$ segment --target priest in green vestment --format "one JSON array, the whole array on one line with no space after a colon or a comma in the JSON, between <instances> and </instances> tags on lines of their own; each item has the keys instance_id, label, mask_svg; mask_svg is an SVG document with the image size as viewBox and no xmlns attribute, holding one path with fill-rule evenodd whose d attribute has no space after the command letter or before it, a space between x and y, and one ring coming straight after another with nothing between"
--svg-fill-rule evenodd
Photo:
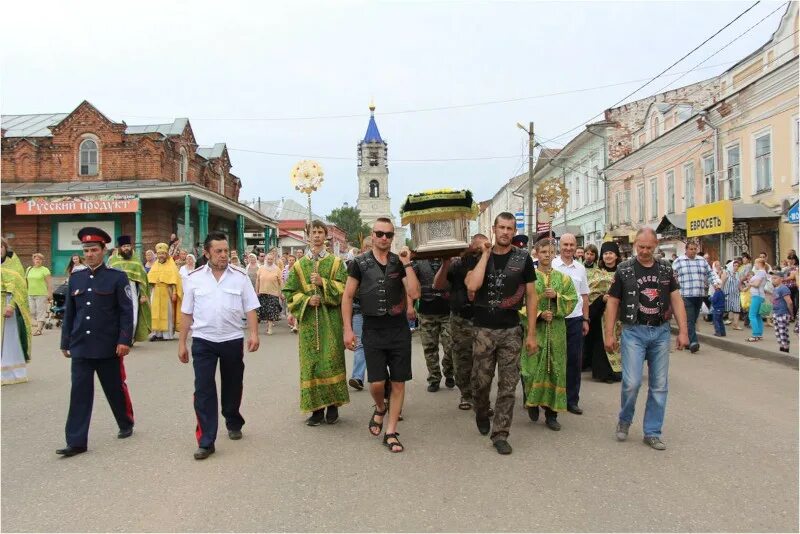
<instances>
[{"instance_id":1,"label":"priest in green vestment","mask_svg":"<svg viewBox=\"0 0 800 534\"><path fill-rule=\"evenodd\" d=\"M2 266L0 266L0 277L1 287L0 298L2 298L3 308L0 318L0 355L2 370L2 385L27 382L27 363L30 359L32 338L26 283L8 256L7 243L3 239L2 246Z\"/></svg>"},{"instance_id":2,"label":"priest in green vestment","mask_svg":"<svg viewBox=\"0 0 800 534\"><path fill-rule=\"evenodd\" d=\"M324 421L331 425L338 420L338 407L349 402L346 373L343 337L343 326L340 306L347 275L343 261L325 250L327 227L320 221L313 221L310 226L311 247L304 256L294 263L282 290L287 302L289 312L296 318L299 330L300 383L300 407L303 412L313 412L306 422L309 426L318 426Z\"/></svg>"},{"instance_id":3,"label":"priest in green vestment","mask_svg":"<svg viewBox=\"0 0 800 534\"><path fill-rule=\"evenodd\" d=\"M529 417L534 421L538 420L540 407L544 408L546 425L553 430L560 430L561 426L557 419L557 412L565 410L567 406L566 391L566 327L565 318L575 307L578 297L571 278L554 269L551 264L556 252L553 240L546 238L535 244L539 263L535 285L538 297L538 317L536 331L538 349L537 353L529 353L523 346L521 358L521 371L524 387L525 405L529 411ZM523 329L526 329L526 320L522 320Z\"/></svg>"},{"instance_id":4,"label":"priest in green vestment","mask_svg":"<svg viewBox=\"0 0 800 534\"><path fill-rule=\"evenodd\" d=\"M117 238L118 253L110 257L107 266L124 271L127 275L131 289L134 312L134 341L145 341L149 338L151 331L151 311L149 299L150 291L147 274L142 263L133 257L133 248L130 236L122 235Z\"/></svg>"},{"instance_id":5,"label":"priest in green vestment","mask_svg":"<svg viewBox=\"0 0 800 534\"><path fill-rule=\"evenodd\" d=\"M2 246L5 252L3 253L4 257L3 264L6 267L11 269L16 272L25 280L26 278L25 269L18 255L11 249L6 240L2 237Z\"/></svg>"}]
</instances>

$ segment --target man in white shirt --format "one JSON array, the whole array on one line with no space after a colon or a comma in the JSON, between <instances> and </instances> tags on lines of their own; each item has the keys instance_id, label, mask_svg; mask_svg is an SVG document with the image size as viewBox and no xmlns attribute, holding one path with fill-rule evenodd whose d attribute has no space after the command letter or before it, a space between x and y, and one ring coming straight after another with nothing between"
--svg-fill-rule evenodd
<instances>
[{"instance_id":1,"label":"man in white shirt","mask_svg":"<svg viewBox=\"0 0 800 534\"><path fill-rule=\"evenodd\" d=\"M583 413L579 405L579 394L580 390L583 347L583 339L589 329L589 307L588 296L589 292L587 274L584 266L575 260L574 256L577 246L577 241L573 234L566 233L562 235L559 241L560 255L552 261L553 268L568 276L572 279L579 297L573 312L566 316L567 336L567 371L566 375L567 397L567 411L579 415Z\"/></svg>"},{"instance_id":2,"label":"man in white shirt","mask_svg":"<svg viewBox=\"0 0 800 534\"><path fill-rule=\"evenodd\" d=\"M183 363L188 363L189 355L186 344L190 326L192 331L192 350L195 379L194 406L197 420L196 435L199 447L194 454L195 459L202 460L214 453L218 424L218 407L215 377L218 359L220 363L221 389L221 407L230 439L239 440L242 436L241 428L245 422L239 411L242 397L244 365L243 359L244 337L241 317L246 314L248 334L247 347L249 353L259 348L257 310L259 302L247 273L228 264L229 249L226 234L219 232L210 232L204 241L204 253L208 260L206 265L191 272L187 278L181 310L183 318L179 341L178 359Z\"/></svg>"}]
</instances>

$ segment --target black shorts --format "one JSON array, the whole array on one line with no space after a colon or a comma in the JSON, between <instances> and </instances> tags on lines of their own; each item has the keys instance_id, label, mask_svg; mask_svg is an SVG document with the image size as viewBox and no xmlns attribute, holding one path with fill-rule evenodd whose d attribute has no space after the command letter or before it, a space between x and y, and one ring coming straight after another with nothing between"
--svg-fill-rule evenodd
<instances>
[{"instance_id":1,"label":"black shorts","mask_svg":"<svg viewBox=\"0 0 800 534\"><path fill-rule=\"evenodd\" d=\"M411 333L408 327L405 323L394 328L370 329L363 329L362 344L364 349L368 378L368 382L380 382L388 379L394 382L403 382L411 380L412 376L411 363Z\"/></svg>"}]
</instances>

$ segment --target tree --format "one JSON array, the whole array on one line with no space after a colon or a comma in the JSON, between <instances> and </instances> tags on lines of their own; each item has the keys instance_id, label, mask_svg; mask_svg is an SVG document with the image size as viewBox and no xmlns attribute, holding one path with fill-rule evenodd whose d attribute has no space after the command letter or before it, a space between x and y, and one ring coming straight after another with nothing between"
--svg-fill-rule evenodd
<instances>
[{"instance_id":1,"label":"tree","mask_svg":"<svg viewBox=\"0 0 800 534\"><path fill-rule=\"evenodd\" d=\"M356 208L347 206L334 209L326 218L344 231L349 244L359 247L363 238L369 236L371 232L371 228L362 222L361 217L360 210Z\"/></svg>"}]
</instances>

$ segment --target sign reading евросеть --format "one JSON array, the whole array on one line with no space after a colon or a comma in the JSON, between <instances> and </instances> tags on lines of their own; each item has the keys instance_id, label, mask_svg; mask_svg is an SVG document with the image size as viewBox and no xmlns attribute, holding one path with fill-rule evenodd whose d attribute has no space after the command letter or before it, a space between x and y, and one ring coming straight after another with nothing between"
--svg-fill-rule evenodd
<instances>
[{"instance_id":1,"label":"sign reading \u0435\u0432\u0440\u043e\u0441\u0435\u0442\u044c","mask_svg":"<svg viewBox=\"0 0 800 534\"><path fill-rule=\"evenodd\" d=\"M731 200L725 200L687 209L686 230L687 237L693 237L725 233L729 233L733 231L733 205Z\"/></svg>"}]
</instances>

